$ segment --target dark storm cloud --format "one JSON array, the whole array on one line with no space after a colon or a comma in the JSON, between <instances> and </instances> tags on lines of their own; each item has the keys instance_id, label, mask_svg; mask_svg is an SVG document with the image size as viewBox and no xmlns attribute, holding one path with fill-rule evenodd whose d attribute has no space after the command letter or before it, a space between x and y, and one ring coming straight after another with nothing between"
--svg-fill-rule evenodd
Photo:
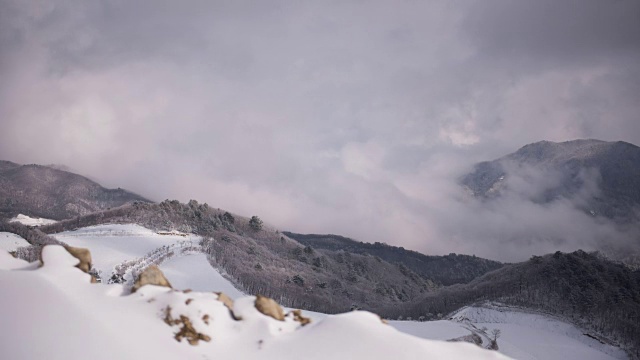
<instances>
[{"instance_id":1,"label":"dark storm cloud","mask_svg":"<svg viewBox=\"0 0 640 360\"><path fill-rule=\"evenodd\" d=\"M455 181L474 162L498 157L525 144L544 139L559 141L585 137L640 143L640 55L639 5L636 1L430 2L354 1L319 2L209 1L167 2L143 1L29 1L0 1L0 158L27 163L64 163L111 186L123 186L154 198L195 199L247 215L258 214L280 228L304 232L341 233L368 241L384 241L428 252L468 252L507 260L530 255L496 244L548 228L538 238L569 238L561 247L586 246L597 236L616 234L616 229L591 222L566 203L544 208L508 197L502 208L482 209L467 201ZM558 243L532 240L524 252L549 251ZM559 218L584 225L579 231L551 225Z\"/></svg>"}]
</instances>

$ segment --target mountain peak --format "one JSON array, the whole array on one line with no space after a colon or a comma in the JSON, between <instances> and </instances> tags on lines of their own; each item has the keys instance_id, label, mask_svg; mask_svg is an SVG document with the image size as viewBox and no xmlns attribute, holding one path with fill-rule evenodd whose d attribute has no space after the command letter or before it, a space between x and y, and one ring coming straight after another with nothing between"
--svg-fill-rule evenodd
<instances>
[{"instance_id":1,"label":"mountain peak","mask_svg":"<svg viewBox=\"0 0 640 360\"><path fill-rule=\"evenodd\" d=\"M579 139L570 141L560 142L542 141L526 145L513 153L492 161L483 162L476 165L473 171L462 178L461 183L470 189L474 195L483 198L495 198L501 196L502 190L509 189L509 178L520 178L530 182L532 178L547 182L543 184L530 183L529 189L542 188L545 193L532 195L536 202L550 202L560 198L570 199L585 185L584 172L590 172L600 192L597 198L588 199L588 211L610 218L628 218L633 215L633 208L640 206L640 147L623 141L610 142L593 139Z\"/></svg>"},{"instance_id":2,"label":"mountain peak","mask_svg":"<svg viewBox=\"0 0 640 360\"><path fill-rule=\"evenodd\" d=\"M66 171L36 164L22 165L7 161L0 161L0 214L0 218L11 218L21 213L31 216L60 220L86 214L97 211L119 206L136 201L150 202L142 196L120 189L108 189L85 177Z\"/></svg>"}]
</instances>

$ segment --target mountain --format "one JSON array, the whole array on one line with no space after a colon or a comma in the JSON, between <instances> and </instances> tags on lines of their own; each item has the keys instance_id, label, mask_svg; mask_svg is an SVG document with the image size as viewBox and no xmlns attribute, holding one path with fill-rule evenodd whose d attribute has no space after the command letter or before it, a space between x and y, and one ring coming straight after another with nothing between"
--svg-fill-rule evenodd
<instances>
[{"instance_id":1,"label":"mountain","mask_svg":"<svg viewBox=\"0 0 640 360\"><path fill-rule=\"evenodd\" d=\"M387 318L442 319L451 312L477 303L496 302L549 314L571 322L599 341L621 345L631 356L640 357L640 272L602 257L582 251L535 256L523 263L503 264L465 255L429 256L380 243L368 244L335 235L304 235L279 231L254 219L237 215L192 200L186 204L167 200L160 203L137 201L31 229L18 224L4 224L0 230L21 234L34 246L15 250L18 257L36 260L41 245L76 241L74 237L55 235L68 231L101 233L105 229L122 237L122 229L116 226L136 224L148 229L154 239L175 238L172 243L146 248L144 256L133 259L116 259L122 252L112 251L114 258L102 265L100 276L104 282L127 284L143 266L158 263L186 252L202 253L207 261L244 293L266 295L289 307L331 313L337 313L359 308L376 312ZM41 183L52 184L43 174L58 174L59 170L43 167L1 163L1 174L22 174L26 167L34 179L30 180L36 194ZM517 170L544 163L552 175L557 173L555 162L565 163L561 155L551 156L544 142L539 151L534 147L522 152L524 159L534 159ZM517 186L506 181L523 175L509 173L511 164L505 163L501 187L495 192L498 197ZM145 243L135 234L123 240L130 246L145 247ZM102 249L116 237L106 235ZM25 197L23 193L14 192L9 194L19 200ZM589 179L579 172L577 178L587 183ZM477 195L485 201L492 201L490 196ZM109 251L97 251L95 256L104 256ZM40 203L33 201L24 206L28 208ZM71 201L77 194L72 191L68 196ZM77 175L61 172L74 179ZM530 201L545 201L539 197Z\"/></svg>"},{"instance_id":2,"label":"mountain","mask_svg":"<svg viewBox=\"0 0 640 360\"><path fill-rule=\"evenodd\" d=\"M106 189L97 183L82 176L65 171L41 165L21 165L7 161L0 161L0 218L10 218L19 214L25 214L31 216L60 220L88 214L97 211L119 206L136 201L145 202L150 202L143 197L122 189Z\"/></svg>"},{"instance_id":3,"label":"mountain","mask_svg":"<svg viewBox=\"0 0 640 360\"><path fill-rule=\"evenodd\" d=\"M282 232L287 236L315 249L321 249L331 251L344 251L359 254L367 254L378 257L386 261L404 266L413 271L442 285L450 285L460 283L466 283L477 277L502 266L499 262L468 255L452 254L444 256L429 256L413 251L379 242L372 243L360 242L351 239L336 235L299 234L288 232Z\"/></svg>"},{"instance_id":4,"label":"mountain","mask_svg":"<svg viewBox=\"0 0 640 360\"><path fill-rule=\"evenodd\" d=\"M528 261L504 266L477 278L467 284L459 284L443 288L425 295L423 299L396 308L374 309L378 313L391 319L400 316L423 317L428 319L441 318L436 314L447 314L469 305L489 301L534 310L566 320L578 325L594 338L601 338L602 343L611 341L620 345L634 358L640 358L640 270L633 270L622 264L610 261L596 253L589 253L580 250L570 253L557 252L543 256L534 256Z\"/></svg>"},{"instance_id":5,"label":"mountain","mask_svg":"<svg viewBox=\"0 0 640 360\"><path fill-rule=\"evenodd\" d=\"M640 147L622 141L610 142L589 139L563 142L542 141L527 145L513 153L492 161L478 163L470 173L462 177L461 182L475 196L486 200L500 197L514 192L537 203L547 203L562 199L572 200L578 208L594 216L600 216L623 223L638 220L640 205Z\"/></svg>"},{"instance_id":6,"label":"mountain","mask_svg":"<svg viewBox=\"0 0 640 360\"><path fill-rule=\"evenodd\" d=\"M490 329L503 331L497 343L500 352L514 358L542 358L552 360L566 359L566 354L573 354L582 358L610 360L627 358L620 349L601 343L579 328L541 312L527 311L511 306L496 306L492 304L482 304L463 308L447 318L434 321L409 321L387 320L388 325L406 333L425 339L456 342L471 341L479 347L488 348L494 344ZM179 295L183 289L192 289L188 294L222 292L235 302L247 297L222 275L220 270L212 267L199 245L203 238L195 235L175 232L171 233L158 233L134 224L108 224L88 227L55 235L56 239L71 246L90 249L92 257L93 273L97 275L110 273L112 269L130 264L139 265L130 267L131 272L125 272L125 278L131 281L147 266L154 264L161 270ZM321 323L329 317L325 314L306 311L302 313L315 324ZM184 309L205 310L197 306L197 301L189 304L179 300L179 306ZM100 304L101 313L108 313L109 305ZM40 327L53 328L61 325L40 323ZM166 326L161 319L157 319L156 326ZM110 293L119 287L109 283ZM219 337L215 334L210 334L214 344ZM215 303L215 299L211 299L203 304ZM11 290L4 288L6 293L13 294ZM545 343L544 347L531 345ZM349 338L351 342L355 341L352 334ZM207 344L202 341L197 348ZM214 316L212 320L217 322L218 316ZM96 306L95 302L86 306Z\"/></svg>"},{"instance_id":7,"label":"mountain","mask_svg":"<svg viewBox=\"0 0 640 360\"><path fill-rule=\"evenodd\" d=\"M420 298L426 293L439 287L434 281L418 274L403 265L389 262L368 254L358 254L345 251L327 251L306 246L288 237L270 226L252 227L250 218L232 214L192 200L187 204L167 200L157 204L139 202L39 227L40 231L51 234L102 224L138 224L154 231L169 234L176 232L195 234L203 237L201 246L204 253L208 254L211 264L224 270L237 287L250 294L259 293L276 299L285 306L302 308L329 313L344 312L356 307L365 308L403 303ZM127 271L123 269L110 274L104 274L106 278L120 279Z\"/></svg>"},{"instance_id":8,"label":"mountain","mask_svg":"<svg viewBox=\"0 0 640 360\"><path fill-rule=\"evenodd\" d=\"M499 353L468 344L426 340L403 333L386 324L375 314L360 311L347 313L310 321L301 311L285 311L271 299L246 296L233 300L211 291L202 292L151 285L143 286L133 294L120 285L105 287L91 283L91 277L75 266L79 260L61 246L48 246L43 249L40 266L16 259L0 251L0 281L3 287L3 295L0 299L0 316L5 324L0 331L0 344L3 359L85 359L103 360L118 359L129 360L150 359L163 360L186 359L261 359L268 360L349 358L375 360L394 359L510 359Z\"/></svg>"}]
</instances>

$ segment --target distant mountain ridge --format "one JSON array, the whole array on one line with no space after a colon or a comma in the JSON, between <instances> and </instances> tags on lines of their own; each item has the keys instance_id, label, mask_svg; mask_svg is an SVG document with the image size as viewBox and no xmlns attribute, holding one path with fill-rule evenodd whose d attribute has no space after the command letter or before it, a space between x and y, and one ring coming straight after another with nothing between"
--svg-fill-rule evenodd
<instances>
[{"instance_id":1,"label":"distant mountain ridge","mask_svg":"<svg viewBox=\"0 0 640 360\"><path fill-rule=\"evenodd\" d=\"M492 161L477 163L472 172L462 177L460 181L474 196L485 199L498 198L514 186L509 178L532 176L531 172L537 173L538 179L532 180L529 185L536 186L536 181L550 183L540 185L541 189L531 195L531 201L546 203L562 198L572 198L584 188L588 181L596 181L598 191L594 191L586 201L580 204L582 209L592 214L624 222L638 220L638 215L633 212L640 208L640 147L623 141L611 142L589 139L583 139L557 143L548 141L537 142L525 146L513 153Z\"/></svg>"},{"instance_id":2,"label":"distant mountain ridge","mask_svg":"<svg viewBox=\"0 0 640 360\"><path fill-rule=\"evenodd\" d=\"M567 319L597 334L612 338L636 358L640 358L640 325L640 272L593 254L578 251L568 254L559 253L532 257L529 261L513 264L502 264L467 255L429 256L381 243L368 244L335 235L305 235L281 232L266 225L255 229L249 218L231 214L193 200L186 204L167 200L156 204L123 190L109 190L81 176L43 166L0 162L0 205L11 205L6 213L18 212L55 219L70 218L34 230L18 224L4 224L1 230L21 234L33 245L25 255L33 255L32 261L37 260L37 247L56 240L45 235L100 224L139 224L159 232L176 231L202 235L201 247L212 265L223 270L237 287L248 293L267 295L290 307L333 313L359 308L372 310L388 318L441 319L453 310L479 302L494 301L547 312ZM594 151L587 151L578 142L573 157L544 143L524 147L519 155L535 164L554 164L591 159L602 153L596 141ZM87 215L71 215L77 206ZM508 174L506 166L496 179ZM631 148L622 145L624 155ZM101 206L110 210L89 210Z\"/></svg>"},{"instance_id":3,"label":"distant mountain ridge","mask_svg":"<svg viewBox=\"0 0 640 360\"><path fill-rule=\"evenodd\" d=\"M451 254L443 256L431 256L399 247L393 246L378 242L374 243L359 242L348 238L336 235L298 234L284 231L283 234L305 245L313 248L334 251L345 251L358 254L366 254L378 257L391 263L401 264L409 269L442 285L449 285L468 282L490 271L500 268L504 265L499 262L469 255Z\"/></svg>"},{"instance_id":4,"label":"distant mountain ridge","mask_svg":"<svg viewBox=\"0 0 640 360\"><path fill-rule=\"evenodd\" d=\"M108 189L85 177L51 167L38 165L22 165L7 161L0 161L0 219L14 217L20 213L32 216L60 220L88 214L97 211L119 206L136 201L145 202L151 202L147 199L134 193L121 189Z\"/></svg>"}]
</instances>

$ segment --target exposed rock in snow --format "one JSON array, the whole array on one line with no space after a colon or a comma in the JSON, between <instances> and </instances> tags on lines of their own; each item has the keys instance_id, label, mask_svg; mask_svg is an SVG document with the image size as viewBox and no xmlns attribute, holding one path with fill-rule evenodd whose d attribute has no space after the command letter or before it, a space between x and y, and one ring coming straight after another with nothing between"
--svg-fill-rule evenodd
<instances>
[{"instance_id":1,"label":"exposed rock in snow","mask_svg":"<svg viewBox=\"0 0 640 360\"><path fill-rule=\"evenodd\" d=\"M280 321L284 321L284 312L282 308L276 301L270 298L259 295L257 295L255 302L255 306L257 310L263 314L271 317L275 319Z\"/></svg>"},{"instance_id":2,"label":"exposed rock in snow","mask_svg":"<svg viewBox=\"0 0 640 360\"><path fill-rule=\"evenodd\" d=\"M153 285L171 288L173 288L162 272L156 265L150 265L140 274L138 278L135 282L132 288L132 292L135 292L143 286L148 285Z\"/></svg>"},{"instance_id":3,"label":"exposed rock in snow","mask_svg":"<svg viewBox=\"0 0 640 360\"><path fill-rule=\"evenodd\" d=\"M222 302L230 310L234 309L233 308L233 301L230 297L225 294L221 292L218 292L218 300Z\"/></svg>"},{"instance_id":4,"label":"exposed rock in snow","mask_svg":"<svg viewBox=\"0 0 640 360\"><path fill-rule=\"evenodd\" d=\"M85 248L81 248L66 246L65 249L74 257L79 260L79 264L75 267L77 267L84 272L88 273L91 268L92 264L92 260L90 251Z\"/></svg>"},{"instance_id":5,"label":"exposed rock in snow","mask_svg":"<svg viewBox=\"0 0 640 360\"><path fill-rule=\"evenodd\" d=\"M294 320L298 322L303 326L311 323L311 318L305 317L302 315L302 311L298 309L296 309L291 311L288 315L290 314L293 318Z\"/></svg>"}]
</instances>

